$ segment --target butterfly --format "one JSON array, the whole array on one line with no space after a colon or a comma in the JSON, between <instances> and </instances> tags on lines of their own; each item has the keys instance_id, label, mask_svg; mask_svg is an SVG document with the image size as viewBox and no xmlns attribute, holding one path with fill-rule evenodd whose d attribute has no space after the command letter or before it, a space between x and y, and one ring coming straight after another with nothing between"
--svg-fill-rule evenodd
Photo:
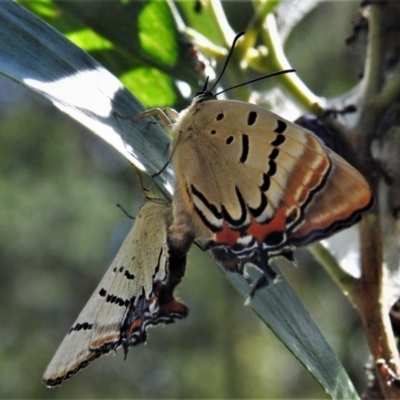
<instances>
[{"instance_id":1,"label":"butterfly","mask_svg":"<svg viewBox=\"0 0 400 400\"><path fill-rule=\"evenodd\" d=\"M169 324L188 315L188 308L173 297L174 289L184 276L186 261L185 253L170 246L168 240L168 227L172 221L172 208L160 202L148 201L140 210L131 230L101 281L62 342L43 375L43 381L49 388L59 385L97 358L123 346L126 355L129 347L146 341L148 327L162 323Z\"/></svg>"},{"instance_id":2,"label":"butterfly","mask_svg":"<svg viewBox=\"0 0 400 400\"><path fill-rule=\"evenodd\" d=\"M173 199L173 209L174 221L170 228L171 242L177 245L191 236L201 240L230 271L243 273L243 264L251 263L263 271L263 276L256 285L255 290L275 280L276 274L268 263L273 256L284 256L292 261L294 249L325 238L356 223L373 206L373 197L367 181L359 172L340 156L331 150L313 133L265 109L250 103L232 100L217 100L217 94L212 93L220 78L209 91L207 80L202 91L196 94L190 106L179 113L170 109L166 113L159 109L149 110L130 118L135 121L155 114L170 128L173 138L171 157L175 169L176 183ZM236 36L221 77L237 40L242 34ZM268 76L294 71L290 70L276 73Z\"/></svg>"}]
</instances>

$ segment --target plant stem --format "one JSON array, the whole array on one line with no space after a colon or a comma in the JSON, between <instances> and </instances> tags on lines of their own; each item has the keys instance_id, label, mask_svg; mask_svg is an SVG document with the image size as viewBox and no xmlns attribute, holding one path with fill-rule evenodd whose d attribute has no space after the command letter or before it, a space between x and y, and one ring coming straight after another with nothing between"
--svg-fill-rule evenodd
<instances>
[{"instance_id":1,"label":"plant stem","mask_svg":"<svg viewBox=\"0 0 400 400\"><path fill-rule=\"evenodd\" d=\"M362 275L355 286L351 294L353 302L358 308L365 330L370 349L374 362L383 359L398 375L399 356L391 327L389 316L389 308L385 298L385 273L382 267L383 261L380 222L378 215L372 212L360 222L360 227ZM396 399L400 398L400 389L394 385L391 386L387 375L378 368L376 368L377 374L380 384L382 392L386 399Z\"/></svg>"},{"instance_id":2,"label":"plant stem","mask_svg":"<svg viewBox=\"0 0 400 400\"><path fill-rule=\"evenodd\" d=\"M353 302L358 308L364 327L374 363L381 359L398 375L400 371L400 362L395 340L389 317L389 304L385 298L386 272L383 260L383 248L380 216L376 210L363 219L359 226L360 232L361 254L361 266L362 274L350 294ZM385 13L390 12L390 4L377 3L370 5L369 24L369 33L366 58L364 80L361 86L361 96L362 102L360 112L359 121L346 138L347 143L352 153L354 163L368 179L377 198L378 194L377 189L380 177L375 168L370 153L371 142L376 136L377 126L394 99L399 97L400 91L400 74L387 81L386 86L382 91L382 83L384 79L383 61L385 52L384 29ZM400 389L394 385L390 385L390 379L383 369L376 367L376 374L385 399L400 399Z\"/></svg>"},{"instance_id":3,"label":"plant stem","mask_svg":"<svg viewBox=\"0 0 400 400\"><path fill-rule=\"evenodd\" d=\"M347 294L353 290L354 286L357 281L357 278L355 278L343 269L338 262L334 256L323 245L318 243L310 247L310 251L316 259L324 268L335 282L341 289L343 293Z\"/></svg>"},{"instance_id":4,"label":"plant stem","mask_svg":"<svg viewBox=\"0 0 400 400\"><path fill-rule=\"evenodd\" d=\"M269 14L266 19L266 29L263 30L263 38L268 50L268 63L267 65L270 70L269 72L282 70L291 68L290 64L285 55L278 32L275 18L273 14ZM298 76L297 74L287 74L282 77L282 82L286 89L296 101L300 105L307 111L317 114L320 109L324 107L325 101L321 98L315 96Z\"/></svg>"}]
</instances>

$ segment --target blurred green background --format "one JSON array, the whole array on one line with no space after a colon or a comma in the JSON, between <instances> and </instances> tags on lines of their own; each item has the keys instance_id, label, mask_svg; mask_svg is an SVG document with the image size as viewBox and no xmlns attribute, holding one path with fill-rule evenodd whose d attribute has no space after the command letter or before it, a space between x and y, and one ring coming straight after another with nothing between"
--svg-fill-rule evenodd
<instances>
[{"instance_id":1,"label":"blurred green background","mask_svg":"<svg viewBox=\"0 0 400 400\"><path fill-rule=\"evenodd\" d=\"M148 344L131 349L125 362L122 352L97 360L59 388L49 391L41 382L41 376L57 347L105 272L132 224L114 204L120 202L134 215L142 203L134 172L127 161L94 135L36 96L3 77L0 81L0 318L0 398L326 398L325 393L296 360L256 317L206 254L194 247L189 254L187 273L177 293L190 310L189 318L168 326L150 330ZM357 2L329 3L322 4L299 24L287 41L288 57L306 83L319 95L336 96L357 80L356 54L344 46L343 41L356 17ZM357 314L325 273L315 265L305 249L296 253L300 268L286 267L283 271L305 303L330 344L344 364L359 391L366 385L362 365L367 361L368 351ZM231 9L231 24L239 31L246 26Z\"/></svg>"}]
</instances>

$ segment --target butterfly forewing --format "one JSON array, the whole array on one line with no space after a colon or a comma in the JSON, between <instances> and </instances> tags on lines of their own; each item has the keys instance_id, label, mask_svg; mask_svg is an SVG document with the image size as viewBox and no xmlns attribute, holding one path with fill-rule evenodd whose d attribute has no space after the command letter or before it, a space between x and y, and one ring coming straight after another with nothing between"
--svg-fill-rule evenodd
<instances>
[{"instance_id":1,"label":"butterfly forewing","mask_svg":"<svg viewBox=\"0 0 400 400\"><path fill-rule=\"evenodd\" d=\"M343 159L325 147L314 134L270 112L252 104L228 100L208 100L199 96L195 98L191 106L181 114L173 130L176 146L173 158L177 176L177 188L174 198L174 225L172 231L181 223L182 215L189 215L196 236L209 240L210 246L223 246L240 260L252 259L255 253L261 251L266 257L290 251L297 246L306 245L330 235L356 222L372 203L372 195L366 180Z\"/></svg>"},{"instance_id":2,"label":"butterfly forewing","mask_svg":"<svg viewBox=\"0 0 400 400\"><path fill-rule=\"evenodd\" d=\"M132 228L108 270L61 344L46 370L43 377L44 383L49 386L56 386L75 374L94 359L124 345L126 352L129 345L145 341L147 326L165 322L172 322L176 318L184 318L187 314L187 308L173 298L173 290L180 281L184 273L186 259L184 254L176 255L175 250L170 248L168 242L168 226L172 219L172 209L165 205L149 201L141 209Z\"/></svg>"}]
</instances>

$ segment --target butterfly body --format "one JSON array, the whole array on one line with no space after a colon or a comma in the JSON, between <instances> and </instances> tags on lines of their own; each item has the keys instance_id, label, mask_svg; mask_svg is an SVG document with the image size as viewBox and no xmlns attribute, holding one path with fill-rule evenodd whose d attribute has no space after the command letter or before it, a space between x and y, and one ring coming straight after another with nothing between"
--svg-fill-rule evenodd
<instances>
[{"instance_id":1,"label":"butterfly body","mask_svg":"<svg viewBox=\"0 0 400 400\"><path fill-rule=\"evenodd\" d=\"M251 261L288 254L297 247L304 246L328 236L358 221L363 213L371 207L372 197L368 184L362 175L338 155L329 149L312 133L262 108L252 104L233 100L218 100L211 92L204 92L196 95L191 106L181 113L172 128L174 138L172 158L177 176L174 197L174 223L170 228L173 236L180 237L185 231L193 231L195 237L205 239L208 247L215 250L223 260Z\"/></svg>"},{"instance_id":2,"label":"butterfly body","mask_svg":"<svg viewBox=\"0 0 400 400\"><path fill-rule=\"evenodd\" d=\"M168 227L172 220L172 209L164 204L149 201L140 210L134 225L106 273L61 344L42 377L44 382L49 387L57 386L86 366L95 359L123 346L126 353L130 346L146 341L148 327L162 323L170 323L177 319L185 318L188 312L187 308L173 297L174 289L184 275L186 258L180 251L170 247L168 240Z\"/></svg>"}]
</instances>

